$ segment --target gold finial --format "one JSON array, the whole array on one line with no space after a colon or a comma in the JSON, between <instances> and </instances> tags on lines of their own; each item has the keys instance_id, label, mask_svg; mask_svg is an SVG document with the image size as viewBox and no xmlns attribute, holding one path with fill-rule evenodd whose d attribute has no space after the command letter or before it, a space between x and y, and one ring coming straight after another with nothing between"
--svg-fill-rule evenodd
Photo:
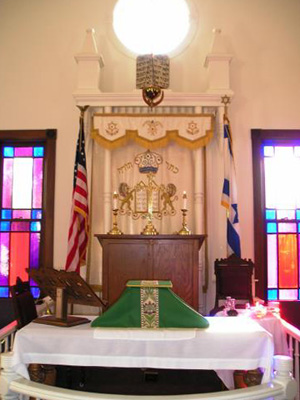
<instances>
[{"instance_id":1,"label":"gold finial","mask_svg":"<svg viewBox=\"0 0 300 400\"><path fill-rule=\"evenodd\" d=\"M80 111L80 118L81 118L83 119L85 111L90 107L87 105L84 106L77 106L77 107Z\"/></svg>"},{"instance_id":2,"label":"gold finial","mask_svg":"<svg viewBox=\"0 0 300 400\"><path fill-rule=\"evenodd\" d=\"M229 103L230 105L231 100L229 96L225 95L221 97L221 103L224 104L225 110L224 109L225 116L227 116L228 106Z\"/></svg>"}]
</instances>

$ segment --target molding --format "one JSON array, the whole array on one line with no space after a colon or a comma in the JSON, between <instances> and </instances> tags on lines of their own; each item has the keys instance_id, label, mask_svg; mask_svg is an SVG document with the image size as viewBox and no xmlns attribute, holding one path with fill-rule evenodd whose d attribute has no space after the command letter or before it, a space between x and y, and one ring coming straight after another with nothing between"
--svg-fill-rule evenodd
<instances>
[{"instance_id":1,"label":"molding","mask_svg":"<svg viewBox=\"0 0 300 400\"><path fill-rule=\"evenodd\" d=\"M93 107L110 106L115 107L113 106L120 107L140 106L147 107L143 100L141 91L125 92L123 93L101 92L86 90L79 90L72 94L77 105L88 105ZM162 107L174 106L178 107L183 106L217 107L222 106L221 97L225 95L232 97L234 93L230 90L215 91L211 93L183 93L179 92L165 91L165 94Z\"/></svg>"},{"instance_id":2,"label":"molding","mask_svg":"<svg viewBox=\"0 0 300 400\"><path fill-rule=\"evenodd\" d=\"M207 55L204 63L204 67L208 67L209 63L209 62L214 61L225 61L229 63L230 63L233 58L233 55L229 54L221 53L211 53Z\"/></svg>"}]
</instances>

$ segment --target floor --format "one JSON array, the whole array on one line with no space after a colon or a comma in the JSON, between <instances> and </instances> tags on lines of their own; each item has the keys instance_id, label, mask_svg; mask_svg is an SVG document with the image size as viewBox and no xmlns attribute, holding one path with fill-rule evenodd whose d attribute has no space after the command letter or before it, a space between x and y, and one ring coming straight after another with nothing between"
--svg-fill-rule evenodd
<instances>
[{"instance_id":1,"label":"floor","mask_svg":"<svg viewBox=\"0 0 300 400\"><path fill-rule=\"evenodd\" d=\"M93 392L104 393L144 395L166 395L181 394L204 393L225 390L222 383L214 371L190 370L175 370L112 368L99 368L61 367L57 366L57 386L79 390Z\"/></svg>"}]
</instances>

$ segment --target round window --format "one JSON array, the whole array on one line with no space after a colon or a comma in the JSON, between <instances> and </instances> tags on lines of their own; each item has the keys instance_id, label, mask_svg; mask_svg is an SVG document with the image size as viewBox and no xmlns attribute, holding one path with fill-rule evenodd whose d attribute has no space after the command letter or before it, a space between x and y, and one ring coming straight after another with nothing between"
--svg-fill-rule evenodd
<instances>
[{"instance_id":1,"label":"round window","mask_svg":"<svg viewBox=\"0 0 300 400\"><path fill-rule=\"evenodd\" d=\"M128 50L136 55L147 54L170 54L182 47L190 37L192 28L190 12L189 6L186 0L118 0L115 6L113 16L113 28L116 35L119 40Z\"/></svg>"}]
</instances>

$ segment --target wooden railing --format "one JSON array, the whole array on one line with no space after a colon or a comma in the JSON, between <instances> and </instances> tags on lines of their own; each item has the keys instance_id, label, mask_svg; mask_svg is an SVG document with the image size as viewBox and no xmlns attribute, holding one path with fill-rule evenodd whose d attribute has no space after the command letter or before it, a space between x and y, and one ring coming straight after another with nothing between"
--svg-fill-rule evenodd
<instances>
[{"instance_id":1,"label":"wooden railing","mask_svg":"<svg viewBox=\"0 0 300 400\"><path fill-rule=\"evenodd\" d=\"M299 365L299 350L300 334L300 330L295 327L284 320L281 320L287 336L288 343L290 356L293 360L293 375L298 385L298 391L297 395L295 399L300 400L300 386Z\"/></svg>"},{"instance_id":2,"label":"wooden railing","mask_svg":"<svg viewBox=\"0 0 300 400\"><path fill-rule=\"evenodd\" d=\"M11 351L12 350L14 337L17 329L17 321L14 321L8 325L0 330L0 354Z\"/></svg>"}]
</instances>

